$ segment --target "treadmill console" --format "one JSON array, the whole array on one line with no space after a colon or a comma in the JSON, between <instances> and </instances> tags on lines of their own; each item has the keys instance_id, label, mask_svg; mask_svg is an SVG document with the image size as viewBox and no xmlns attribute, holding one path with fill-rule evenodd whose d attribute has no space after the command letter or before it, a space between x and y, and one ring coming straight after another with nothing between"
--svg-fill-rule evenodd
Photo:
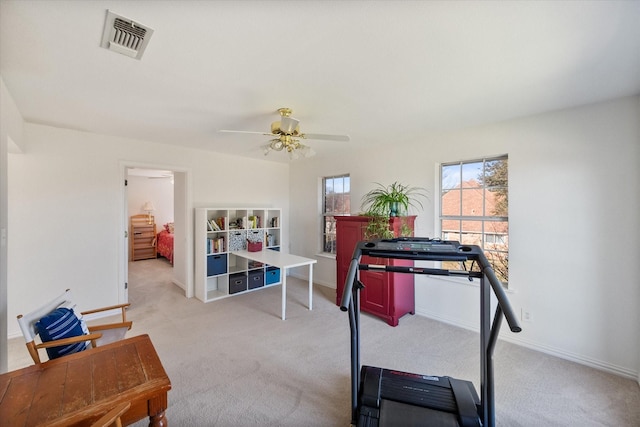
<instances>
[{"instance_id":1,"label":"treadmill console","mask_svg":"<svg viewBox=\"0 0 640 427\"><path fill-rule=\"evenodd\" d=\"M434 240L425 241L421 240L395 239L390 240L383 240L375 242L368 242L364 244L365 248L390 251L397 251L402 252L406 251L415 252L455 252L459 246L458 242Z\"/></svg>"},{"instance_id":2,"label":"treadmill console","mask_svg":"<svg viewBox=\"0 0 640 427\"><path fill-rule=\"evenodd\" d=\"M364 255L387 258L402 258L418 260L420 259L429 260L455 260L476 259L477 254L481 253L481 249L475 245L461 245L456 241L448 241L439 239L421 238L397 238L393 239L388 239L365 241L360 242L357 249Z\"/></svg>"}]
</instances>

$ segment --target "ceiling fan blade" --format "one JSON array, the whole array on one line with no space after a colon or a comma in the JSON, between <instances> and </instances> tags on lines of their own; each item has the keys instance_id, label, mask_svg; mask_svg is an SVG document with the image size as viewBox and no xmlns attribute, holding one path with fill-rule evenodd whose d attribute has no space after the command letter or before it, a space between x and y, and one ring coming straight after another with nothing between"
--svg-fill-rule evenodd
<instances>
[{"instance_id":1,"label":"ceiling fan blade","mask_svg":"<svg viewBox=\"0 0 640 427\"><path fill-rule=\"evenodd\" d=\"M278 136L278 135L270 133L265 132L253 131L230 130L229 130L220 130L217 132L224 133L237 133L252 134L256 134L270 136Z\"/></svg>"},{"instance_id":2,"label":"ceiling fan blade","mask_svg":"<svg viewBox=\"0 0 640 427\"><path fill-rule=\"evenodd\" d=\"M350 137L347 135L340 135L318 134L314 134L306 133L304 134L300 134L299 137L305 139L323 140L340 141L346 142L350 141Z\"/></svg>"}]
</instances>

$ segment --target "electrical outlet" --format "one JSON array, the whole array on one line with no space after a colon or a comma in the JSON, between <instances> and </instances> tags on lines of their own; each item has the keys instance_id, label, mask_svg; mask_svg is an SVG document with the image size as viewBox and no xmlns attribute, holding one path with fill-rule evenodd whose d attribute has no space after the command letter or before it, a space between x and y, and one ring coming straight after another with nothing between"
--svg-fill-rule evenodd
<instances>
[{"instance_id":1,"label":"electrical outlet","mask_svg":"<svg viewBox=\"0 0 640 427\"><path fill-rule=\"evenodd\" d=\"M521 320L525 322L532 322L533 319L532 316L531 312L528 311L524 309L521 309Z\"/></svg>"}]
</instances>

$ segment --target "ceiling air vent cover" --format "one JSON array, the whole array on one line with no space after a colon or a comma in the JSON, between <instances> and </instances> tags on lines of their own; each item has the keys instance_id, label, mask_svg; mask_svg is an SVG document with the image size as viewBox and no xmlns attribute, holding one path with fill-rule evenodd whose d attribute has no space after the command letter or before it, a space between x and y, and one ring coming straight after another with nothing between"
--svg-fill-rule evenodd
<instances>
[{"instance_id":1,"label":"ceiling air vent cover","mask_svg":"<svg viewBox=\"0 0 640 427\"><path fill-rule=\"evenodd\" d=\"M101 45L102 47L128 56L136 59L140 59L144 51L153 32L153 30L129 19L118 15L108 10L107 12Z\"/></svg>"}]
</instances>

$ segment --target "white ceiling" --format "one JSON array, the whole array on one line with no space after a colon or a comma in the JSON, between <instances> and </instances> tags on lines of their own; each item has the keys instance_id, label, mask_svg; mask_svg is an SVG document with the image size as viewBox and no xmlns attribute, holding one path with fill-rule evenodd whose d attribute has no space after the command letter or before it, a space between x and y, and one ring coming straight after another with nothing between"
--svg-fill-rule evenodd
<instances>
[{"instance_id":1,"label":"white ceiling","mask_svg":"<svg viewBox=\"0 0 640 427\"><path fill-rule=\"evenodd\" d=\"M319 156L335 155L335 149L420 140L431 132L478 125L640 93L640 1L263 1L0 1L0 73L26 121L278 161L289 161L282 152L264 157L260 148L269 136L217 133L221 129L268 131L279 107L291 107L304 133L350 134L352 142L308 141ZM141 61L99 47L107 8L155 30Z\"/></svg>"}]
</instances>

